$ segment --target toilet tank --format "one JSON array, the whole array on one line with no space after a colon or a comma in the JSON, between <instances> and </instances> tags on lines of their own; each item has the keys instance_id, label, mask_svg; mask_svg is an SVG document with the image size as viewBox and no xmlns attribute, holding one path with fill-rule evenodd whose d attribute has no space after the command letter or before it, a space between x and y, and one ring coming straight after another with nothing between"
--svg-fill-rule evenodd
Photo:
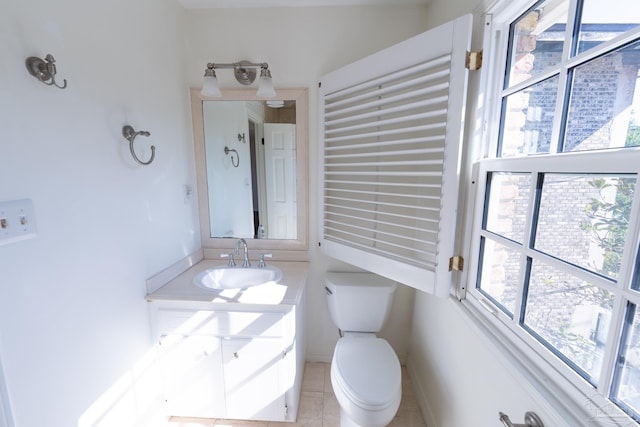
<instances>
[{"instance_id":1,"label":"toilet tank","mask_svg":"<svg viewBox=\"0 0 640 427\"><path fill-rule=\"evenodd\" d=\"M343 331L372 332L378 332L386 321L390 312L396 287L396 282L372 273L328 272L325 276L325 286L329 311L334 324Z\"/></svg>"}]
</instances>

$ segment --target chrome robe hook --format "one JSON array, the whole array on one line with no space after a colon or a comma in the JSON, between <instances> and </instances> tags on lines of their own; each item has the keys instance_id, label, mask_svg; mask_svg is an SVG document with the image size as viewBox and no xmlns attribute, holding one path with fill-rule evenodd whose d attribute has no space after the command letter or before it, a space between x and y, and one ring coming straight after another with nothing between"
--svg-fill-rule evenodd
<instances>
[{"instance_id":1,"label":"chrome robe hook","mask_svg":"<svg viewBox=\"0 0 640 427\"><path fill-rule=\"evenodd\" d=\"M47 54L44 60L38 57L28 57L25 62L26 67L29 73L43 83L47 85L52 85L64 90L67 86L67 79L63 79L63 85L59 85L56 81L56 75L57 71L54 58L51 54Z\"/></svg>"},{"instance_id":2,"label":"chrome robe hook","mask_svg":"<svg viewBox=\"0 0 640 427\"><path fill-rule=\"evenodd\" d=\"M146 136L150 136L150 132L146 131L135 131L133 127L129 125L125 125L122 130L123 135L125 139L129 140L129 146L131 154L135 161L142 165L149 165L154 160L155 154L155 146L151 145L151 156L149 160L145 162L140 160L137 156L134 149L133 145L135 138L139 135Z\"/></svg>"}]
</instances>

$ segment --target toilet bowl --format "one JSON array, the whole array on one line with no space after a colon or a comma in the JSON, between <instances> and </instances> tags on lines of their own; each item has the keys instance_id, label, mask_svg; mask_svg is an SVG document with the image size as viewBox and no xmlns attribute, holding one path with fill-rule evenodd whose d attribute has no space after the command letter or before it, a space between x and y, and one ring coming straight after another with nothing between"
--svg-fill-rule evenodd
<instances>
[{"instance_id":1,"label":"toilet bowl","mask_svg":"<svg viewBox=\"0 0 640 427\"><path fill-rule=\"evenodd\" d=\"M399 407L401 399L401 368L397 357L394 351L387 341L370 334L370 337L355 337L347 335L339 340L334 351L331 368L331 380L334 393L341 407L341 427L384 427L392 421Z\"/></svg>"},{"instance_id":2,"label":"toilet bowl","mask_svg":"<svg viewBox=\"0 0 640 427\"><path fill-rule=\"evenodd\" d=\"M398 410L401 399L401 368L396 353L386 340L378 338L375 334L384 324L388 316L396 287L395 283L379 276L368 273L327 273L325 280L329 310L332 318L341 331L342 337L338 340L333 355L331 369L331 380L334 393L340 406L340 427L383 427L390 423Z\"/></svg>"}]
</instances>

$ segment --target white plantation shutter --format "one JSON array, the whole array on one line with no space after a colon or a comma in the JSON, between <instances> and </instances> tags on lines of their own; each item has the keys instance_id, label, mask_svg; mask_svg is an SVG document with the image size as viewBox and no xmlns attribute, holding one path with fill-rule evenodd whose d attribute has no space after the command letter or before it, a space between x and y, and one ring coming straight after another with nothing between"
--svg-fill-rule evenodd
<instances>
[{"instance_id":1,"label":"white plantation shutter","mask_svg":"<svg viewBox=\"0 0 640 427\"><path fill-rule=\"evenodd\" d=\"M456 208L458 197L461 136L463 125L467 75L465 60L471 37L471 16L465 16L326 75L320 82L320 138L323 158L321 248L328 255L416 288L442 296L448 295L450 286L449 259L453 254Z\"/></svg>"}]
</instances>

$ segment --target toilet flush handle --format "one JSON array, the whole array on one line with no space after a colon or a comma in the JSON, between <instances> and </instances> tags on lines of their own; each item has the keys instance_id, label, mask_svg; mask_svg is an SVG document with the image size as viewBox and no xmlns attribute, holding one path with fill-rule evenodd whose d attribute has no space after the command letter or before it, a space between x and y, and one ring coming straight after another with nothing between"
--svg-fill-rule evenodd
<instances>
[{"instance_id":1,"label":"toilet flush handle","mask_svg":"<svg viewBox=\"0 0 640 427\"><path fill-rule=\"evenodd\" d=\"M333 292L326 286L325 285L325 290L328 296L329 295L333 295Z\"/></svg>"}]
</instances>

